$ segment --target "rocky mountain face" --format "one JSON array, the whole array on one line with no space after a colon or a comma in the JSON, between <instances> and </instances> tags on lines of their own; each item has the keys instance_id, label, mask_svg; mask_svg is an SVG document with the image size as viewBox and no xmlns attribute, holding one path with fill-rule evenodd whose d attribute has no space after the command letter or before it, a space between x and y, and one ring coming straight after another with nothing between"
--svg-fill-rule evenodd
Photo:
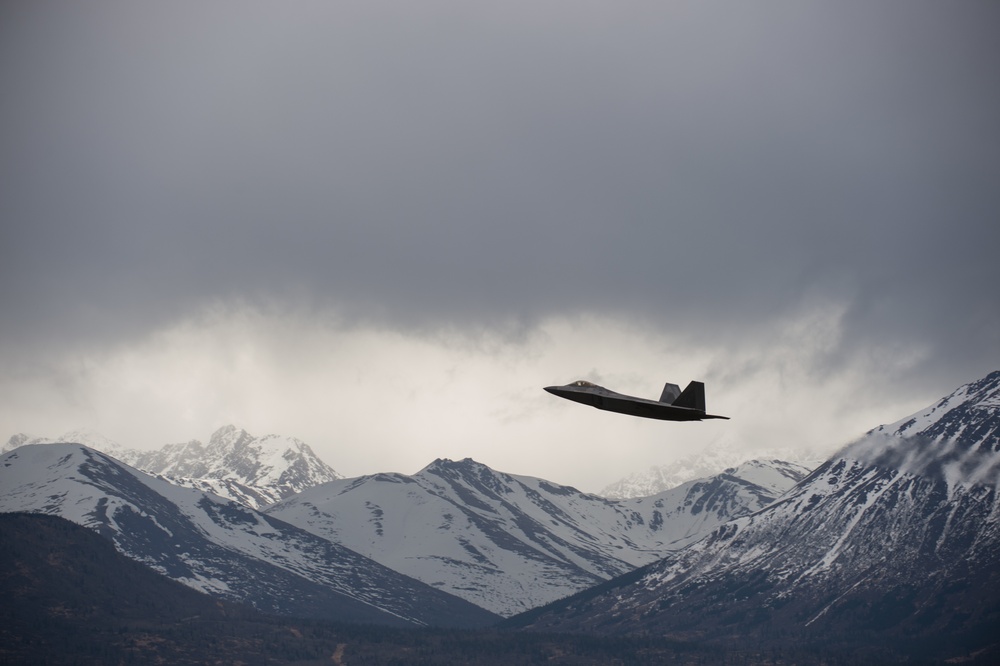
<instances>
[{"instance_id":1,"label":"rocky mountain face","mask_svg":"<svg viewBox=\"0 0 1000 666\"><path fill-rule=\"evenodd\" d=\"M127 448L98 434L85 431L74 431L57 438L34 437L23 434L13 435L3 449L3 453L26 444L55 443L79 443L107 454L140 470L165 477L176 485L193 488L238 501L252 508L259 508L295 494L306 488L341 478L339 474L316 456L309 446L297 438L272 435L257 438L231 424L217 430L206 445L197 440L182 443L168 444L157 450L147 451Z\"/></svg>"},{"instance_id":2,"label":"rocky mountain face","mask_svg":"<svg viewBox=\"0 0 1000 666\"><path fill-rule=\"evenodd\" d=\"M21 445L0 458L0 512L33 512L59 516L91 529L111 540L120 552L183 584L224 600L243 602L270 613L345 621L402 626L478 626L492 623L497 617L472 604L400 574L346 548L236 502L175 484L139 471L107 455L78 444Z\"/></svg>"},{"instance_id":3,"label":"rocky mountain face","mask_svg":"<svg viewBox=\"0 0 1000 666\"><path fill-rule=\"evenodd\" d=\"M640 570L599 587L515 618L515 624L533 629L617 634L638 632L693 637L736 645L822 645L832 650L865 647L871 660L894 655L959 661L1000 659L1000 499L1000 371L960 389L919 413L873 431L842 450L767 508L721 525L709 537Z\"/></svg>"},{"instance_id":4,"label":"rocky mountain face","mask_svg":"<svg viewBox=\"0 0 1000 666\"><path fill-rule=\"evenodd\" d=\"M461 461L437 460L415 475L381 474L337 481L313 488L265 509L268 514L364 554L389 567L468 600L505 617L592 586L662 557L665 552L686 546L735 516L747 514L766 506L808 471L779 461L753 461L710 478L693 481L649 498L614 501L532 477L504 474L467 458Z\"/></svg>"}]
</instances>

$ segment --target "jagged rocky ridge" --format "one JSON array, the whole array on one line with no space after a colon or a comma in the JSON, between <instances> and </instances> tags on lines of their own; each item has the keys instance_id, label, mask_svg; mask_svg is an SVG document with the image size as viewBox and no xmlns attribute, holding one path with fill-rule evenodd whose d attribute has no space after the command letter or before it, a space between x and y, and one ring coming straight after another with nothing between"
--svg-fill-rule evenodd
<instances>
[{"instance_id":1,"label":"jagged rocky ridge","mask_svg":"<svg viewBox=\"0 0 1000 666\"><path fill-rule=\"evenodd\" d=\"M752 461L710 478L693 481L652 497L615 501L532 477L504 474L467 458L461 461L437 460L415 475L381 474L337 481L313 488L266 509L267 513L367 555L389 567L450 592L505 617L592 586L662 557L666 551L687 546L730 518L763 508L809 471L780 461Z\"/></svg>"},{"instance_id":2,"label":"jagged rocky ridge","mask_svg":"<svg viewBox=\"0 0 1000 666\"><path fill-rule=\"evenodd\" d=\"M630 575L514 619L515 625L540 630L577 631L611 634L646 632L746 645L823 644L830 648L867 646L874 660L885 654L956 660L1000 657L1000 551L1000 371L962 387L934 405L896 423L876 428L838 453L769 507L721 526L707 538Z\"/></svg>"},{"instance_id":3,"label":"jagged rocky ridge","mask_svg":"<svg viewBox=\"0 0 1000 666\"><path fill-rule=\"evenodd\" d=\"M2 451L6 452L27 444L52 443L79 443L107 454L142 471L161 476L180 486L194 488L236 501L257 509L297 493L307 488L341 478L339 474L315 455L309 446L297 438L274 435L256 437L235 426L227 425L214 432L207 445L197 440L165 445L159 449L151 451L127 448L98 434L85 431L72 431L59 438L34 437L22 434L12 436Z\"/></svg>"},{"instance_id":4,"label":"jagged rocky ridge","mask_svg":"<svg viewBox=\"0 0 1000 666\"><path fill-rule=\"evenodd\" d=\"M76 444L42 444L22 446L0 457L0 511L45 513L60 516L96 531L112 541L120 552L175 580L219 598L248 603L261 610L277 614L399 626L479 626L493 622L497 617L470 603L395 572L362 555L231 500L177 485L141 472L91 448Z\"/></svg>"}]
</instances>

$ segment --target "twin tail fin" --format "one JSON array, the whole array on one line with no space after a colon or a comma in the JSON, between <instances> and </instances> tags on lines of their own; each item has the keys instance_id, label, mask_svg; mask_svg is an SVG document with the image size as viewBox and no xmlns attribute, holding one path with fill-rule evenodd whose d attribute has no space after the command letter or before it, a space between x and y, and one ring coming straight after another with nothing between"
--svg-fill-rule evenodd
<instances>
[{"instance_id":1,"label":"twin tail fin","mask_svg":"<svg viewBox=\"0 0 1000 666\"><path fill-rule=\"evenodd\" d=\"M675 406L698 410L704 412L706 408L704 382L692 381L687 386L682 393L678 385L670 383L665 385L659 401L665 403Z\"/></svg>"}]
</instances>

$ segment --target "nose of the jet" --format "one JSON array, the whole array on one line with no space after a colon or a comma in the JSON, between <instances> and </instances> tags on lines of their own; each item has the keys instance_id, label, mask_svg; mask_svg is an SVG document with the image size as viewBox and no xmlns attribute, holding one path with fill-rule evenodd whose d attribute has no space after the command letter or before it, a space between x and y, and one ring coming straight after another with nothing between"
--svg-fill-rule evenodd
<instances>
[{"instance_id":1,"label":"nose of the jet","mask_svg":"<svg viewBox=\"0 0 1000 666\"><path fill-rule=\"evenodd\" d=\"M573 400L577 400L580 394L579 392L569 389L565 386L549 386L544 388L544 390L549 393L558 397Z\"/></svg>"}]
</instances>

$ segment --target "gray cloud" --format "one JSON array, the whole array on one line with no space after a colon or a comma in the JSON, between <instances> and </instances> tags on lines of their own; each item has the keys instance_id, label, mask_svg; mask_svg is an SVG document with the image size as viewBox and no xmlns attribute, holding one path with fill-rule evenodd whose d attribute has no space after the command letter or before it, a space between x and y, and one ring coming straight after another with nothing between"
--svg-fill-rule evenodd
<instances>
[{"instance_id":1,"label":"gray cloud","mask_svg":"<svg viewBox=\"0 0 1000 666\"><path fill-rule=\"evenodd\" d=\"M776 322L816 300L845 303L841 344L812 359L818 372L831 372L859 350L899 343L929 350L899 382L937 374L951 383L985 374L1000 362L999 162L996 3L882 3L872 6L802 3L663 5L655 3L503 3L495 8L434 1L420 4L322 3L133 6L129 3L46 6L7 2L0 20L0 234L0 284L7 354L95 339L107 344L148 333L216 301L295 302L405 328L530 326L552 315L595 312L644 322L722 346L740 338L771 335Z\"/></svg>"}]
</instances>

